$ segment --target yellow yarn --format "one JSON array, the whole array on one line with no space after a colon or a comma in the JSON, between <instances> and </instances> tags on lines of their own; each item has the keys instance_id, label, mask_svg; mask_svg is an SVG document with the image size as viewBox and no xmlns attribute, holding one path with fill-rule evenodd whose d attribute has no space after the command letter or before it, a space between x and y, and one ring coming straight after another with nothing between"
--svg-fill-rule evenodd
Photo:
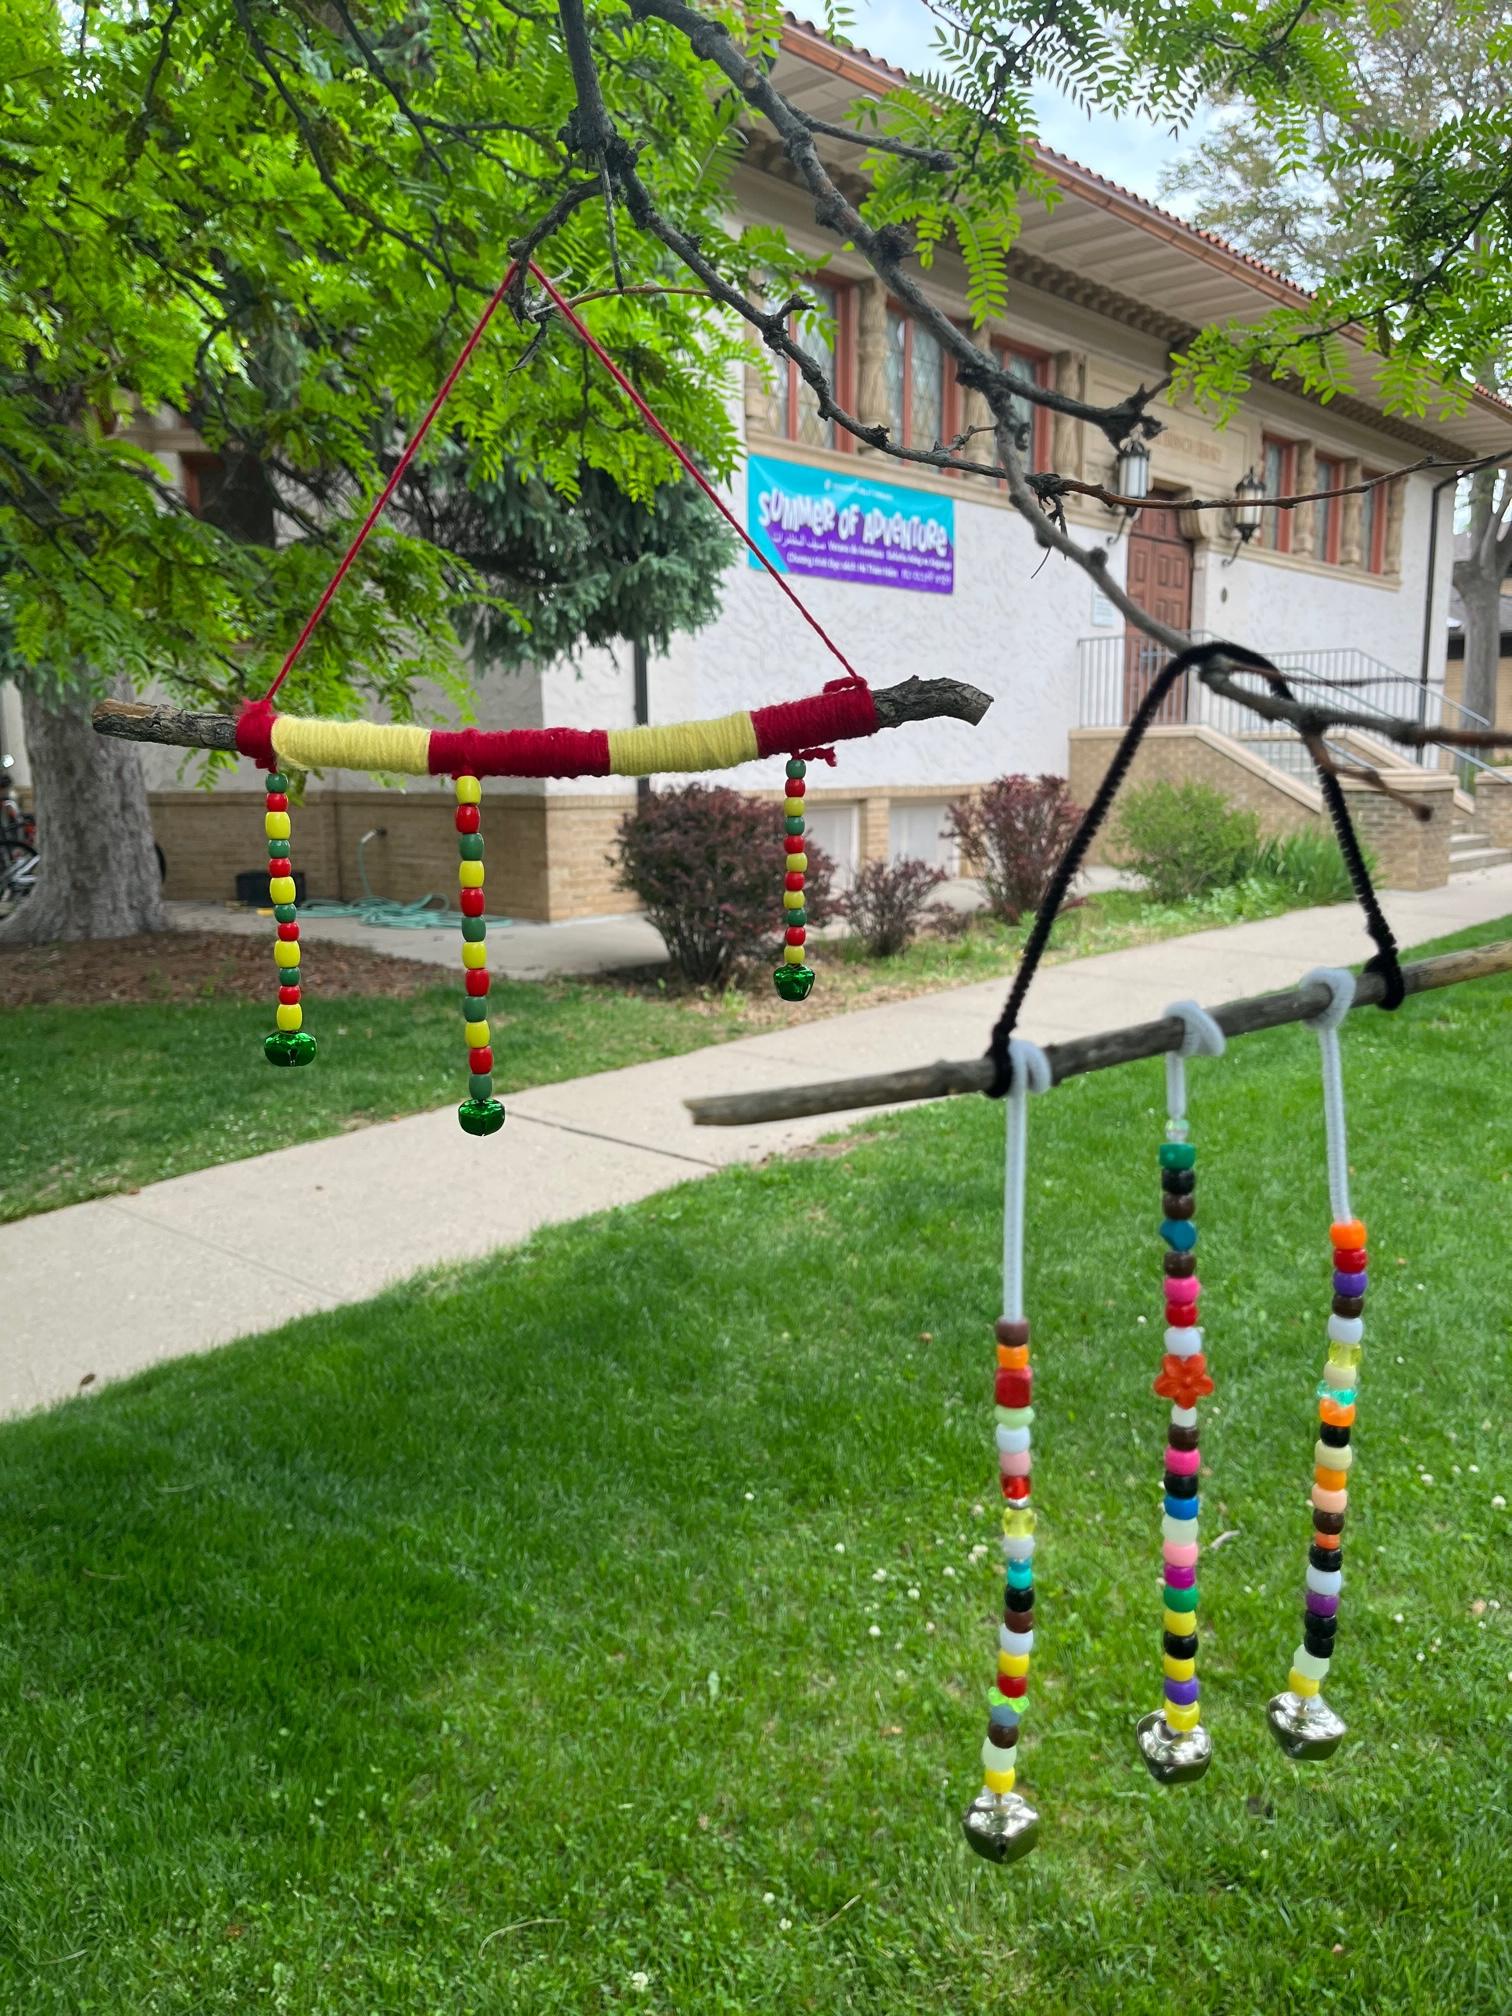
<instances>
[{"instance_id":1,"label":"yellow yarn","mask_svg":"<svg viewBox=\"0 0 1512 2016\"><path fill-rule=\"evenodd\" d=\"M303 769L346 768L356 770L422 775L429 774L429 729L406 725L330 721L278 715L272 728L272 747L282 763Z\"/></svg>"},{"instance_id":2,"label":"yellow yarn","mask_svg":"<svg viewBox=\"0 0 1512 2016\"><path fill-rule=\"evenodd\" d=\"M748 711L710 720L608 731L610 773L621 775L649 775L653 773L699 771L732 767L759 755L754 726Z\"/></svg>"}]
</instances>

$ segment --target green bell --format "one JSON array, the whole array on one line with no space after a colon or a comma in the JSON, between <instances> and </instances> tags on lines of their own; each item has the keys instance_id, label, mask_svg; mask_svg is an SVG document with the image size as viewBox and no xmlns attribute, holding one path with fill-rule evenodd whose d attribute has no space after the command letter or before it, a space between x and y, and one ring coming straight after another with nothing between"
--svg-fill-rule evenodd
<instances>
[{"instance_id":1,"label":"green bell","mask_svg":"<svg viewBox=\"0 0 1512 2016\"><path fill-rule=\"evenodd\" d=\"M496 1099L481 1099L469 1098L458 1106L458 1119L463 1130L474 1136L483 1137L497 1132L505 1123L506 1113L503 1104Z\"/></svg>"},{"instance_id":2,"label":"green bell","mask_svg":"<svg viewBox=\"0 0 1512 2016\"><path fill-rule=\"evenodd\" d=\"M308 1065L314 1061L317 1051L316 1038L308 1032L279 1030L267 1035L264 1040L264 1053L271 1064L281 1067L296 1067Z\"/></svg>"},{"instance_id":3,"label":"green bell","mask_svg":"<svg viewBox=\"0 0 1512 2016\"><path fill-rule=\"evenodd\" d=\"M784 964L776 967L773 977L777 992L784 1000L801 1001L807 997L813 987L815 976L813 969L805 964Z\"/></svg>"}]
</instances>

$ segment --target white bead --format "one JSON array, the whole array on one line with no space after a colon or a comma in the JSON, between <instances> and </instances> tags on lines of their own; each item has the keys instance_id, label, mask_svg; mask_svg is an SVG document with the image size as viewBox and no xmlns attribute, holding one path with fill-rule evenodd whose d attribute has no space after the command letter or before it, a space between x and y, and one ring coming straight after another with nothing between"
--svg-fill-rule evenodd
<instances>
[{"instance_id":1,"label":"white bead","mask_svg":"<svg viewBox=\"0 0 1512 2016\"><path fill-rule=\"evenodd\" d=\"M996 1773L1013 1770L1015 1753L1014 1748L1002 1749L992 1743L990 1737L984 1740L981 1756L984 1769Z\"/></svg>"},{"instance_id":2,"label":"white bead","mask_svg":"<svg viewBox=\"0 0 1512 2016\"><path fill-rule=\"evenodd\" d=\"M1196 1327L1166 1328L1164 1335L1165 1350L1169 1353L1181 1357L1189 1357L1202 1353L1202 1330Z\"/></svg>"},{"instance_id":3,"label":"white bead","mask_svg":"<svg viewBox=\"0 0 1512 2016\"><path fill-rule=\"evenodd\" d=\"M1294 1654L1292 1663L1295 1669L1307 1677L1321 1682L1328 1677L1330 1663L1328 1658L1314 1654L1304 1644L1298 1646Z\"/></svg>"},{"instance_id":4,"label":"white bead","mask_svg":"<svg viewBox=\"0 0 1512 2016\"><path fill-rule=\"evenodd\" d=\"M1003 1536L1003 1552L1005 1560L1027 1560L1032 1558L1035 1550L1035 1540L1033 1535L1017 1535L1015 1536Z\"/></svg>"},{"instance_id":5,"label":"white bead","mask_svg":"<svg viewBox=\"0 0 1512 2016\"><path fill-rule=\"evenodd\" d=\"M1320 1440L1315 1444L1314 1459L1317 1466L1339 1471L1346 1471L1351 1467L1353 1459L1352 1446L1334 1447Z\"/></svg>"},{"instance_id":6,"label":"white bead","mask_svg":"<svg viewBox=\"0 0 1512 2016\"><path fill-rule=\"evenodd\" d=\"M1198 1425L1198 1413L1196 1408L1173 1405L1171 1409L1170 1418L1172 1425L1180 1427L1194 1427Z\"/></svg>"},{"instance_id":7,"label":"white bead","mask_svg":"<svg viewBox=\"0 0 1512 2016\"><path fill-rule=\"evenodd\" d=\"M1197 1542L1197 1519L1185 1520L1175 1518L1169 1514L1163 1514L1162 1519L1162 1538L1173 1543L1186 1544Z\"/></svg>"},{"instance_id":8,"label":"white bead","mask_svg":"<svg viewBox=\"0 0 1512 2016\"><path fill-rule=\"evenodd\" d=\"M1361 1383L1361 1366L1348 1367L1331 1360L1326 1363L1324 1370L1324 1380L1330 1386L1340 1390L1358 1389Z\"/></svg>"},{"instance_id":9,"label":"white bead","mask_svg":"<svg viewBox=\"0 0 1512 2016\"><path fill-rule=\"evenodd\" d=\"M1032 1631L1025 1633L1015 1633L1008 1630L1006 1624L999 1624L999 1641L1001 1650L1011 1655L1028 1655L1033 1651L1034 1635Z\"/></svg>"},{"instance_id":10,"label":"white bead","mask_svg":"<svg viewBox=\"0 0 1512 2016\"><path fill-rule=\"evenodd\" d=\"M1305 1582L1308 1589L1323 1595L1335 1595L1340 1592L1343 1578L1341 1570L1321 1570L1309 1564L1305 1572Z\"/></svg>"},{"instance_id":11,"label":"white bead","mask_svg":"<svg viewBox=\"0 0 1512 2016\"><path fill-rule=\"evenodd\" d=\"M1364 1329L1363 1319L1359 1317L1347 1318L1331 1313L1327 1325L1327 1336L1332 1341L1355 1346L1362 1341Z\"/></svg>"},{"instance_id":12,"label":"white bead","mask_svg":"<svg viewBox=\"0 0 1512 2016\"><path fill-rule=\"evenodd\" d=\"M1027 1428L1006 1428L999 1425L995 1431L997 1449L1004 1453L1017 1453L1027 1450L1031 1447L1031 1431Z\"/></svg>"}]
</instances>

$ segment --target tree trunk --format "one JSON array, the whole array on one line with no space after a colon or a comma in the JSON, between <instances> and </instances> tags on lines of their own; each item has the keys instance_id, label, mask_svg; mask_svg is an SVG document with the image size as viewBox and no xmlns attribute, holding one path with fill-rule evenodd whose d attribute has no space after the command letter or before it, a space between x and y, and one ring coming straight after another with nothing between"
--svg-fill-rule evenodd
<instances>
[{"instance_id":1,"label":"tree trunk","mask_svg":"<svg viewBox=\"0 0 1512 2016\"><path fill-rule=\"evenodd\" d=\"M1460 562L1455 571L1465 619L1462 705L1489 723L1495 724L1502 605L1500 576L1477 570L1474 574Z\"/></svg>"},{"instance_id":2,"label":"tree trunk","mask_svg":"<svg viewBox=\"0 0 1512 2016\"><path fill-rule=\"evenodd\" d=\"M94 734L85 703L56 710L22 690L22 719L34 789L40 860L35 890L0 928L0 944L36 944L120 937L165 929L160 871L152 837L141 757L137 748ZM123 683L120 697L131 697Z\"/></svg>"}]
</instances>

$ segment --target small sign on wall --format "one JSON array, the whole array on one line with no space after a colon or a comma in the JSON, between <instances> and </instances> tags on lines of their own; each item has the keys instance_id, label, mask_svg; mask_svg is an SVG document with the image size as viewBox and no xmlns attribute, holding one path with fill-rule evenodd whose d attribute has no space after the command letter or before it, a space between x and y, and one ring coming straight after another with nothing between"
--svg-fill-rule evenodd
<instances>
[{"instance_id":1,"label":"small sign on wall","mask_svg":"<svg viewBox=\"0 0 1512 2016\"><path fill-rule=\"evenodd\" d=\"M947 595L954 592L954 499L757 454L748 458L748 530L779 572ZM747 555L750 566L761 565L754 555Z\"/></svg>"},{"instance_id":2,"label":"small sign on wall","mask_svg":"<svg viewBox=\"0 0 1512 2016\"><path fill-rule=\"evenodd\" d=\"M1094 585L1092 592L1090 619L1093 626L1116 626L1121 620L1119 612L1111 600L1101 588Z\"/></svg>"}]
</instances>

